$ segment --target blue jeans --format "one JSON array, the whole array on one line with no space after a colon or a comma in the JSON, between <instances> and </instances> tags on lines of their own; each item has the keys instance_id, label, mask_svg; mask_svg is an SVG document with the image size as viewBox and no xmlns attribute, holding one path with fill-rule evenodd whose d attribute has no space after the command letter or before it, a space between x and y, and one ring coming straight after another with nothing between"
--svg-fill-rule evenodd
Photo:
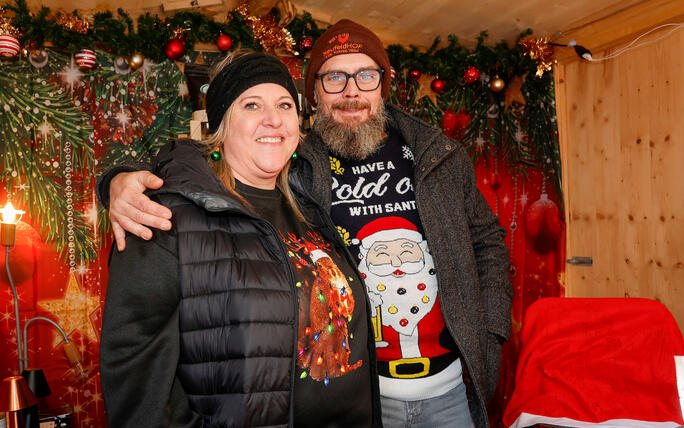
<instances>
[{"instance_id":1,"label":"blue jeans","mask_svg":"<svg viewBox=\"0 0 684 428\"><path fill-rule=\"evenodd\" d=\"M440 396L424 400L414 401L404 401L381 397L382 419L384 428L439 428L443 427L464 428L473 428L474 426L469 410L465 385L461 382L457 387Z\"/></svg>"}]
</instances>

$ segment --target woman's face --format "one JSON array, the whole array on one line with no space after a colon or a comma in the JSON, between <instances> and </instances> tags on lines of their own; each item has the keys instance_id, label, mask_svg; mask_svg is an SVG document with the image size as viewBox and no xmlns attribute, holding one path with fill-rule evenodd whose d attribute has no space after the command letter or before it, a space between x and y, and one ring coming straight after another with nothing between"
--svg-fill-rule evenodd
<instances>
[{"instance_id":1,"label":"woman's face","mask_svg":"<svg viewBox=\"0 0 684 428\"><path fill-rule=\"evenodd\" d=\"M235 178L243 183L257 188L270 189L275 188L277 177L288 161L296 148L299 140L299 127L296 106L289 92L282 86L272 83L263 83L252 87L241 94L232 104L227 133L224 138L224 152L226 161L230 167Z\"/></svg>"}]
</instances>

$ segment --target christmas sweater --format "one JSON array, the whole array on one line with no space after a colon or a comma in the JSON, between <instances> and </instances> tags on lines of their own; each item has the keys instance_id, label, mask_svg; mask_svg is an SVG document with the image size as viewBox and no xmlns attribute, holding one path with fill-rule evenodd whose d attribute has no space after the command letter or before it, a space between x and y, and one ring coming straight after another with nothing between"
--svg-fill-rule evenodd
<instances>
[{"instance_id":1,"label":"christmas sweater","mask_svg":"<svg viewBox=\"0 0 684 428\"><path fill-rule=\"evenodd\" d=\"M332 175L332 199L331 216L352 255L359 261L358 267L364 278L371 305L371 312L377 352L381 395L400 400L413 401L442 395L462 382L462 371L457 349L445 325L439 302L439 295L433 261L423 231L416 205L412 176L413 166L413 155L398 133L391 132L382 146L376 153L361 161L330 156Z\"/></svg>"},{"instance_id":2,"label":"christmas sweater","mask_svg":"<svg viewBox=\"0 0 684 428\"><path fill-rule=\"evenodd\" d=\"M294 390L294 425L300 427L350 426L361 427L370 426L372 413L371 376L369 364L367 310L362 281L336 246L327 240L318 232L297 219L292 209L278 189L266 190L251 187L236 181L236 188L247 200L258 214L274 226L286 250L297 293L298 307L297 356Z\"/></svg>"}]
</instances>

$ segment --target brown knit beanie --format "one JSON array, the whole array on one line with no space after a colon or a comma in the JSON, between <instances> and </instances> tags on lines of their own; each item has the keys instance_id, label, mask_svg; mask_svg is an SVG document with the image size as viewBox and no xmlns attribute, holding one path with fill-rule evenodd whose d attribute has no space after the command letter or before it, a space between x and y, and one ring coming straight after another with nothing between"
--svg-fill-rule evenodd
<instances>
[{"instance_id":1,"label":"brown knit beanie","mask_svg":"<svg viewBox=\"0 0 684 428\"><path fill-rule=\"evenodd\" d=\"M381 88L383 101L387 99L389 93L391 77L391 68L388 56L379 38L369 29L348 19L342 19L332 26L323 34L318 39L313 46L305 78L305 94L310 104L315 106L314 92L315 76L324 62L334 56L344 54L362 53L367 55L371 58L384 70Z\"/></svg>"}]
</instances>

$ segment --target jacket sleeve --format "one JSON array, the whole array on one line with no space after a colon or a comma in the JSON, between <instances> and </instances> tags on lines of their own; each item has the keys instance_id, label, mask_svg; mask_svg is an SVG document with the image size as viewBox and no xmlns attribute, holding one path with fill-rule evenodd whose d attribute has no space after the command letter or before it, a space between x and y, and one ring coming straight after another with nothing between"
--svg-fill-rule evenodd
<instances>
[{"instance_id":1,"label":"jacket sleeve","mask_svg":"<svg viewBox=\"0 0 684 428\"><path fill-rule=\"evenodd\" d=\"M99 202L107 209L109 209L110 185L113 178L120 173L140 171L143 170L152 171L152 167L150 164L141 162L134 162L125 162L110 168L98 176L96 184L96 192Z\"/></svg>"},{"instance_id":2,"label":"jacket sleeve","mask_svg":"<svg viewBox=\"0 0 684 428\"><path fill-rule=\"evenodd\" d=\"M498 217L494 215L489 205L477 187L474 165L466 154L462 162L464 174L465 196L465 204L469 227L476 260L480 285L484 298L485 319L488 331L498 336L498 341L502 343L509 338L511 327L511 307L513 292L509 277L509 271L510 261L507 247L504 242L505 230L499 223Z\"/></svg>"},{"instance_id":3,"label":"jacket sleeve","mask_svg":"<svg viewBox=\"0 0 684 428\"><path fill-rule=\"evenodd\" d=\"M200 416L191 410L188 399L175 373L180 353L180 336L178 323L180 294L176 240L172 233L155 231L154 239L147 242L129 234L126 238L126 250L122 252L112 249L100 347L101 380L108 423L110 427L157 427L190 428L201 427L203 423Z\"/></svg>"}]
</instances>

